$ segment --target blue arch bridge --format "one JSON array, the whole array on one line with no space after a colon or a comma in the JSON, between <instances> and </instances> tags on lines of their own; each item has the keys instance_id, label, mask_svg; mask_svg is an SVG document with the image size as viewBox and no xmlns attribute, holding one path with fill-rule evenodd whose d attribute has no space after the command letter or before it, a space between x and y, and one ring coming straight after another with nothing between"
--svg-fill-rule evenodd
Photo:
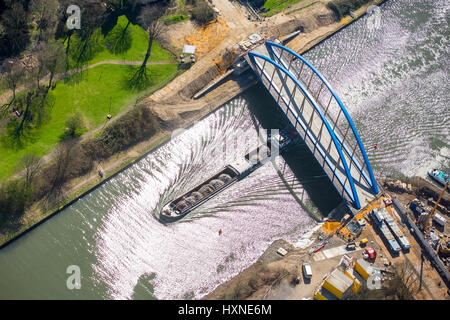
<instances>
[{"instance_id":1,"label":"blue arch bridge","mask_svg":"<svg viewBox=\"0 0 450 320\"><path fill-rule=\"evenodd\" d=\"M323 169L334 186L352 212L357 212L369 202L375 199L379 191L374 175L365 150L354 124L341 100L320 73L304 58L292 50L277 43L268 41L248 52L245 58L277 103L279 107L289 120Z\"/></svg>"}]
</instances>

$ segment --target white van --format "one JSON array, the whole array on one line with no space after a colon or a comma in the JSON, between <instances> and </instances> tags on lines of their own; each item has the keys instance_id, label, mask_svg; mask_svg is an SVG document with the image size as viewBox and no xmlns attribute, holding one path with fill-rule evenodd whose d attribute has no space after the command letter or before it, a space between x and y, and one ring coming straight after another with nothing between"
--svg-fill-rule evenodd
<instances>
[{"instance_id":1,"label":"white van","mask_svg":"<svg viewBox=\"0 0 450 320\"><path fill-rule=\"evenodd\" d=\"M306 263L305 262L302 266L302 269L304 277L310 279L312 276L312 270L310 264Z\"/></svg>"}]
</instances>

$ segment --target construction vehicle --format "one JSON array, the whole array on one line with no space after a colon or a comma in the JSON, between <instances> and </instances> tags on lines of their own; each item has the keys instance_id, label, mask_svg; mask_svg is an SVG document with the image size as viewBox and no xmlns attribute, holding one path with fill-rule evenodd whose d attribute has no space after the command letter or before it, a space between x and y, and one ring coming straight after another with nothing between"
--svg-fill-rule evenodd
<instances>
[{"instance_id":1,"label":"construction vehicle","mask_svg":"<svg viewBox=\"0 0 450 320\"><path fill-rule=\"evenodd\" d=\"M443 196L445 192L449 185L449 182L447 182L444 187L441 193L432 210L426 219L425 218L423 222L419 219L418 224L417 222L419 228L425 233L427 233L429 228L430 220L433 216L439 203Z\"/></svg>"},{"instance_id":2,"label":"construction vehicle","mask_svg":"<svg viewBox=\"0 0 450 320\"><path fill-rule=\"evenodd\" d=\"M356 244L353 240L352 242L348 242L346 246L346 249L349 250L356 250Z\"/></svg>"},{"instance_id":3,"label":"construction vehicle","mask_svg":"<svg viewBox=\"0 0 450 320\"><path fill-rule=\"evenodd\" d=\"M450 240L446 239L441 239L438 248L438 252L444 256L450 256Z\"/></svg>"}]
</instances>

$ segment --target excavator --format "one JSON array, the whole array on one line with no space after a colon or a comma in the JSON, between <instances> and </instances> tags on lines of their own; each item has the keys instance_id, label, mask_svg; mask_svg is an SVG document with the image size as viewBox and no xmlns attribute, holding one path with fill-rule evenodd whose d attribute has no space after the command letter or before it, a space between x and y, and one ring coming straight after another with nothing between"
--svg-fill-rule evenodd
<instances>
[{"instance_id":1,"label":"excavator","mask_svg":"<svg viewBox=\"0 0 450 320\"><path fill-rule=\"evenodd\" d=\"M444 194L449 185L449 182L447 182L444 187L441 193L432 210L425 220L423 220L423 222L419 220L417 223L417 224L421 230L425 233L428 233L430 222L436 210L436 209Z\"/></svg>"},{"instance_id":2,"label":"excavator","mask_svg":"<svg viewBox=\"0 0 450 320\"><path fill-rule=\"evenodd\" d=\"M446 257L450 256L450 240L446 239L441 239L439 243L438 249L439 253Z\"/></svg>"},{"instance_id":3,"label":"excavator","mask_svg":"<svg viewBox=\"0 0 450 320\"><path fill-rule=\"evenodd\" d=\"M447 182L444 187L441 193L432 210L426 219L423 223L418 223L419 227L425 233L423 234L428 234L430 223L431 220L439 203L443 196L446 190L449 186L449 182ZM438 250L439 252L445 256L446 256L450 255L450 240L446 239L441 239L439 243Z\"/></svg>"}]
</instances>

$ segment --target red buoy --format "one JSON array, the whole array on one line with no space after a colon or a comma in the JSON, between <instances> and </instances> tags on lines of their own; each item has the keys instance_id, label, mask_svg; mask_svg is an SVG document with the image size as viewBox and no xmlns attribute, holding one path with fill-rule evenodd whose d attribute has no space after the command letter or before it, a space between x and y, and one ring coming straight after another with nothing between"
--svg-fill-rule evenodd
<instances>
[{"instance_id":1,"label":"red buoy","mask_svg":"<svg viewBox=\"0 0 450 320\"><path fill-rule=\"evenodd\" d=\"M222 233L222 229L221 230L220 228L218 232L220 236Z\"/></svg>"}]
</instances>

